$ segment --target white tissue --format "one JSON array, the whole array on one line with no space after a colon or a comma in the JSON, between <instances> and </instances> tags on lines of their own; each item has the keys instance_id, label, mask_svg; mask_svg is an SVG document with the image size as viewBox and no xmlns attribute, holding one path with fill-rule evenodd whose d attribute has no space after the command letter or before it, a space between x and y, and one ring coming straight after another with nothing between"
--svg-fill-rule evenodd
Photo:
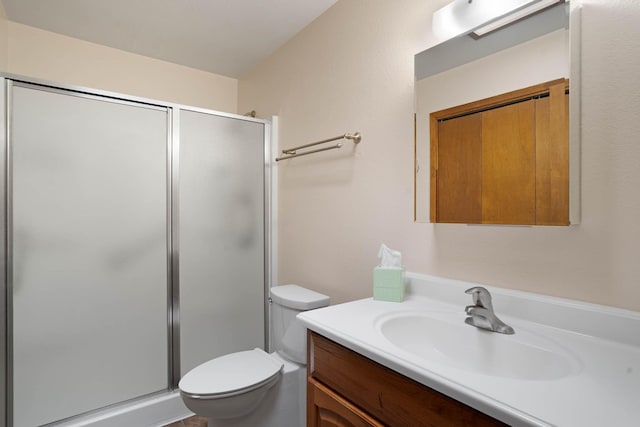
<instances>
[{"instance_id":1,"label":"white tissue","mask_svg":"<svg viewBox=\"0 0 640 427\"><path fill-rule=\"evenodd\" d=\"M380 248L378 256L380 259L380 267L393 268L402 268L402 257L400 252L392 249L388 247L383 243Z\"/></svg>"}]
</instances>

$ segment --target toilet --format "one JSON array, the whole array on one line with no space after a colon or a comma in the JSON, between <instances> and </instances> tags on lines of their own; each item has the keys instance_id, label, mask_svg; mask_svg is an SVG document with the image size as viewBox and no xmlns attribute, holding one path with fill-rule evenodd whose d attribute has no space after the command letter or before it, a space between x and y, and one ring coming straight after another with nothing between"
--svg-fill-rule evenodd
<instances>
[{"instance_id":1,"label":"toilet","mask_svg":"<svg viewBox=\"0 0 640 427\"><path fill-rule=\"evenodd\" d=\"M272 347L275 351L269 354L259 348L234 353L215 358L196 367L183 376L179 383L180 394L186 406L197 415L208 417L208 427L301 427L305 425L306 389L306 330L295 317L299 312L329 306L329 297L296 285L283 285L271 288L270 322Z\"/></svg>"}]
</instances>

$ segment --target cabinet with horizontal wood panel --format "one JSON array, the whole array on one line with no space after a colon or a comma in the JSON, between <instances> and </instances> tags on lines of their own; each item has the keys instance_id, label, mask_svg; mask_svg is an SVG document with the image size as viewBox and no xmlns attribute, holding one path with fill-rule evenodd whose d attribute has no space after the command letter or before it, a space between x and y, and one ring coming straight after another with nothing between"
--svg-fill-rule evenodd
<instances>
[{"instance_id":1,"label":"cabinet with horizontal wood panel","mask_svg":"<svg viewBox=\"0 0 640 427\"><path fill-rule=\"evenodd\" d=\"M414 427L467 426L472 427L505 426L505 424L483 413L404 376L316 333L309 331L308 340L307 423L307 427L324 427L381 426Z\"/></svg>"},{"instance_id":2,"label":"cabinet with horizontal wood panel","mask_svg":"<svg viewBox=\"0 0 640 427\"><path fill-rule=\"evenodd\" d=\"M310 420L308 425L316 427L383 427L383 425L365 413L357 407L341 396L314 379L310 378L308 381L308 396L310 412L309 416Z\"/></svg>"},{"instance_id":3,"label":"cabinet with horizontal wood panel","mask_svg":"<svg viewBox=\"0 0 640 427\"><path fill-rule=\"evenodd\" d=\"M509 93L436 112L431 114L431 222L531 225L569 225L569 149L568 126L568 82L563 78Z\"/></svg>"}]
</instances>

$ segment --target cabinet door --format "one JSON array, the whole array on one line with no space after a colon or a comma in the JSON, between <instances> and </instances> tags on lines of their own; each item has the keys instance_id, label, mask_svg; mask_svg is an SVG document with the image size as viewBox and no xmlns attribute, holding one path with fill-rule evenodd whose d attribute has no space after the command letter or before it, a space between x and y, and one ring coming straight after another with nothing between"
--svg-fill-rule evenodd
<instances>
[{"instance_id":1,"label":"cabinet door","mask_svg":"<svg viewBox=\"0 0 640 427\"><path fill-rule=\"evenodd\" d=\"M382 427L383 425L332 391L321 384L310 378L308 384L308 427Z\"/></svg>"},{"instance_id":2,"label":"cabinet door","mask_svg":"<svg viewBox=\"0 0 640 427\"><path fill-rule=\"evenodd\" d=\"M518 224L531 225L535 224L535 110L534 99L482 112L482 222L490 224Z\"/></svg>"},{"instance_id":3,"label":"cabinet door","mask_svg":"<svg viewBox=\"0 0 640 427\"><path fill-rule=\"evenodd\" d=\"M482 219L481 195L482 189L481 181L482 177L482 143L481 139L482 113L477 113L438 122L439 143L438 147L437 192L437 216L438 222L453 223L480 223Z\"/></svg>"}]
</instances>

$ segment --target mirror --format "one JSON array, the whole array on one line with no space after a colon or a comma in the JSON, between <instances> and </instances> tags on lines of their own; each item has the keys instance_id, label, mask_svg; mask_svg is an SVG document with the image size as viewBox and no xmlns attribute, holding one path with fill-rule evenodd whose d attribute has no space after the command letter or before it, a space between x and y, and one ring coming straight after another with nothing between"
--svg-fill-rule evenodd
<instances>
[{"instance_id":1,"label":"mirror","mask_svg":"<svg viewBox=\"0 0 640 427\"><path fill-rule=\"evenodd\" d=\"M571 224L578 224L579 218L579 94L579 0L559 3L515 23L489 33L481 37L464 35L445 41L415 55L416 128L415 155L415 195L414 218L416 222L429 222L430 212L430 113L560 78L568 78L570 87L569 200Z\"/></svg>"}]
</instances>

